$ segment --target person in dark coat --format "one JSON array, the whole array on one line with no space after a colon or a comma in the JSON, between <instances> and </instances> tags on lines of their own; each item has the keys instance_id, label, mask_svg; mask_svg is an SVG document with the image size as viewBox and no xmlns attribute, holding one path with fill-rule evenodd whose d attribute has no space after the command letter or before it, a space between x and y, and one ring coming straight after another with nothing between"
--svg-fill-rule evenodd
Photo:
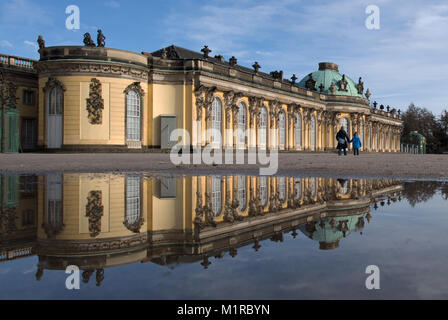
<instances>
[{"instance_id":1,"label":"person in dark coat","mask_svg":"<svg viewBox=\"0 0 448 320\"><path fill-rule=\"evenodd\" d=\"M342 150L344 150L344 155L347 156L347 152L348 144L350 141L350 139L347 133L344 129L344 127L341 127L340 131L337 133L336 138L338 142L338 146L337 147L338 151L338 155L341 156L342 154Z\"/></svg>"}]
</instances>

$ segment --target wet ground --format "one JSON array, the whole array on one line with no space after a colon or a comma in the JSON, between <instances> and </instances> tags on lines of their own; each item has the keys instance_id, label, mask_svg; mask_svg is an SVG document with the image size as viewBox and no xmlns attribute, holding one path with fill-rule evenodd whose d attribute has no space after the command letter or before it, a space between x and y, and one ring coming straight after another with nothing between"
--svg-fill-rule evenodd
<instances>
[{"instance_id":1,"label":"wet ground","mask_svg":"<svg viewBox=\"0 0 448 320\"><path fill-rule=\"evenodd\" d=\"M230 164L225 164L224 154L220 162L217 156L214 166L202 163L198 165L192 163L194 158L190 157L191 164L174 165L170 158L170 154L158 153L131 153L115 154L97 153L95 154L18 154L0 155L0 173L44 173L61 171L68 172L124 172L128 171L149 172L156 174L165 173L188 174L213 174L217 172L221 174L231 174L236 173L250 175L260 175L260 167L266 167L266 165L250 164L247 154L243 164L237 164L236 159ZM277 158L268 154L270 162L278 161L274 167L278 168L278 173L284 175L304 175L385 178L448 180L448 155L418 155L387 153L362 153L358 158L351 155L339 157L334 153L280 153Z\"/></svg>"},{"instance_id":2,"label":"wet ground","mask_svg":"<svg viewBox=\"0 0 448 320\"><path fill-rule=\"evenodd\" d=\"M298 176L265 177L236 175L220 176L187 176L155 177L150 174L53 174L47 175L6 175L1 177L0 251L0 299L347 299L439 299L448 297L448 279L445 268L448 263L447 212L448 186L446 182L327 178ZM379 269L379 290L367 290L366 285L366 267L374 265ZM68 266L75 266L79 272L65 274ZM79 290L67 290L67 281L70 287L79 284Z\"/></svg>"}]
</instances>

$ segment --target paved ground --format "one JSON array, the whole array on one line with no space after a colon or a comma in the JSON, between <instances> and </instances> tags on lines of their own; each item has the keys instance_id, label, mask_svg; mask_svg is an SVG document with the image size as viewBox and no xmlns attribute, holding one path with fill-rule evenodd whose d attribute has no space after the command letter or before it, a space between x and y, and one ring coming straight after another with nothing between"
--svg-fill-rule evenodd
<instances>
[{"instance_id":1,"label":"paved ground","mask_svg":"<svg viewBox=\"0 0 448 320\"><path fill-rule=\"evenodd\" d=\"M135 153L128 154L24 154L0 155L0 173L42 173L59 171L70 172L103 172L142 171L162 174L167 173L192 174L235 173L258 174L260 165L220 165L216 166L198 165L189 165L175 166L170 160L170 154L152 153L143 154ZM344 157L339 157L335 154L321 153L280 153L279 158L279 174L298 175L363 177L435 179L448 179L448 155L419 155L397 154L364 154L356 158L351 155Z\"/></svg>"}]
</instances>

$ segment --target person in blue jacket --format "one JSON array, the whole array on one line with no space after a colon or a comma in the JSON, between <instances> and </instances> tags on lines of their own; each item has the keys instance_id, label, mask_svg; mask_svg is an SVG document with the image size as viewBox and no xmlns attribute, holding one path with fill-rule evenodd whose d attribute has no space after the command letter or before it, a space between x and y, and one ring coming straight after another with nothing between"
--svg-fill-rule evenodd
<instances>
[{"instance_id":1,"label":"person in blue jacket","mask_svg":"<svg viewBox=\"0 0 448 320\"><path fill-rule=\"evenodd\" d=\"M353 139L349 142L352 143L353 143L354 154L355 156L359 156L359 150L362 146L362 143L357 133L355 133Z\"/></svg>"}]
</instances>

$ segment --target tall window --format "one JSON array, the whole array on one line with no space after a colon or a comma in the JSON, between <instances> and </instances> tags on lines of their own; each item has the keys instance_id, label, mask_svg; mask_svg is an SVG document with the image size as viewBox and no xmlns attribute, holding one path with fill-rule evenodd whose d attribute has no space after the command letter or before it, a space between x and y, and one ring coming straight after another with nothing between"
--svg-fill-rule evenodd
<instances>
[{"instance_id":1,"label":"tall window","mask_svg":"<svg viewBox=\"0 0 448 320\"><path fill-rule=\"evenodd\" d=\"M62 89L58 87L53 87L49 93L49 100L48 98L49 105L48 114L51 116L62 115L63 111L63 93Z\"/></svg>"},{"instance_id":2,"label":"tall window","mask_svg":"<svg viewBox=\"0 0 448 320\"><path fill-rule=\"evenodd\" d=\"M246 106L244 103L240 103L239 105L238 120L238 146L243 148L246 144L246 137L247 117L247 113Z\"/></svg>"},{"instance_id":3,"label":"tall window","mask_svg":"<svg viewBox=\"0 0 448 320\"><path fill-rule=\"evenodd\" d=\"M284 202L286 199L286 178L284 177L280 177L279 180L279 186L278 184L279 190L279 198L281 202Z\"/></svg>"},{"instance_id":4,"label":"tall window","mask_svg":"<svg viewBox=\"0 0 448 320\"><path fill-rule=\"evenodd\" d=\"M311 118L310 132L311 136L311 140L310 142L312 151L313 150L315 150L316 146L316 119L314 115Z\"/></svg>"},{"instance_id":5,"label":"tall window","mask_svg":"<svg viewBox=\"0 0 448 320\"><path fill-rule=\"evenodd\" d=\"M48 238L58 234L62 230L64 226L63 221L63 203L62 198L63 186L63 179L61 174L51 174L47 176L46 195L46 200L47 204L46 213L44 220L44 228Z\"/></svg>"},{"instance_id":6,"label":"tall window","mask_svg":"<svg viewBox=\"0 0 448 320\"><path fill-rule=\"evenodd\" d=\"M267 177L263 176L265 177L260 177L260 194L261 204L263 207L267 205L268 201L268 192L267 181Z\"/></svg>"},{"instance_id":7,"label":"tall window","mask_svg":"<svg viewBox=\"0 0 448 320\"><path fill-rule=\"evenodd\" d=\"M349 184L348 180L339 180L340 187L339 188L339 192L343 195L347 195L349 192Z\"/></svg>"},{"instance_id":8,"label":"tall window","mask_svg":"<svg viewBox=\"0 0 448 320\"><path fill-rule=\"evenodd\" d=\"M141 216L141 181L140 177L136 176L127 176L126 179L126 220L129 225L133 225L139 221Z\"/></svg>"},{"instance_id":9,"label":"tall window","mask_svg":"<svg viewBox=\"0 0 448 320\"><path fill-rule=\"evenodd\" d=\"M215 98L212 105L212 113L211 117L213 133L212 134L212 141L213 145L221 147L222 143L222 105L221 101L217 98Z\"/></svg>"},{"instance_id":10,"label":"tall window","mask_svg":"<svg viewBox=\"0 0 448 320\"><path fill-rule=\"evenodd\" d=\"M343 127L346 132L347 132L348 136L350 136L350 132L349 123L348 119L346 117L342 117L344 118L341 118L340 123L340 127Z\"/></svg>"},{"instance_id":11,"label":"tall window","mask_svg":"<svg viewBox=\"0 0 448 320\"><path fill-rule=\"evenodd\" d=\"M212 210L215 217L219 217L221 215L222 211L222 182L221 177L214 177L216 176L212 177Z\"/></svg>"},{"instance_id":12,"label":"tall window","mask_svg":"<svg viewBox=\"0 0 448 320\"><path fill-rule=\"evenodd\" d=\"M35 92L31 90L24 90L23 93L23 104L28 105L35 105L35 100L36 102L35 96Z\"/></svg>"},{"instance_id":13,"label":"tall window","mask_svg":"<svg viewBox=\"0 0 448 320\"><path fill-rule=\"evenodd\" d=\"M364 132L364 121L361 121L360 124L360 137L362 144L362 146L365 146L364 135L365 137Z\"/></svg>"},{"instance_id":14,"label":"tall window","mask_svg":"<svg viewBox=\"0 0 448 320\"><path fill-rule=\"evenodd\" d=\"M265 148L267 145L267 130L268 116L267 109L264 107L262 107L260 115L259 137L259 143L260 147Z\"/></svg>"},{"instance_id":15,"label":"tall window","mask_svg":"<svg viewBox=\"0 0 448 320\"><path fill-rule=\"evenodd\" d=\"M295 189L296 195L298 200L301 200L302 196L302 183L301 179L296 179L295 184Z\"/></svg>"},{"instance_id":16,"label":"tall window","mask_svg":"<svg viewBox=\"0 0 448 320\"><path fill-rule=\"evenodd\" d=\"M389 150L392 149L392 143L391 136L391 132L389 129L388 134L388 146Z\"/></svg>"},{"instance_id":17,"label":"tall window","mask_svg":"<svg viewBox=\"0 0 448 320\"><path fill-rule=\"evenodd\" d=\"M386 150L385 145L385 134L386 136L385 132L382 132L382 151L385 151Z\"/></svg>"},{"instance_id":18,"label":"tall window","mask_svg":"<svg viewBox=\"0 0 448 320\"><path fill-rule=\"evenodd\" d=\"M375 134L375 141L376 139L375 143L376 141L375 145L376 151L379 151L380 148L379 143L379 134L377 131Z\"/></svg>"},{"instance_id":19,"label":"tall window","mask_svg":"<svg viewBox=\"0 0 448 320\"><path fill-rule=\"evenodd\" d=\"M371 150L371 143L372 131L372 127L370 126L368 126L367 139L367 143L369 151Z\"/></svg>"},{"instance_id":20,"label":"tall window","mask_svg":"<svg viewBox=\"0 0 448 320\"><path fill-rule=\"evenodd\" d=\"M246 178L247 177L239 175L241 176L238 176L238 196L239 208L240 212L242 212L246 209L247 195L247 191Z\"/></svg>"},{"instance_id":21,"label":"tall window","mask_svg":"<svg viewBox=\"0 0 448 320\"><path fill-rule=\"evenodd\" d=\"M127 93L126 97L127 117L127 141L141 141L141 99L139 94L132 90Z\"/></svg>"},{"instance_id":22,"label":"tall window","mask_svg":"<svg viewBox=\"0 0 448 320\"><path fill-rule=\"evenodd\" d=\"M300 113L297 113L296 118L296 126L295 124L296 132L296 146L297 148L301 148L302 146L302 118Z\"/></svg>"},{"instance_id":23,"label":"tall window","mask_svg":"<svg viewBox=\"0 0 448 320\"><path fill-rule=\"evenodd\" d=\"M310 183L311 192L311 196L314 198L316 195L317 194L316 189L316 178L311 178Z\"/></svg>"},{"instance_id":24,"label":"tall window","mask_svg":"<svg viewBox=\"0 0 448 320\"><path fill-rule=\"evenodd\" d=\"M281 112L279 116L279 141L280 147L285 147L286 143L286 120L285 113L283 112Z\"/></svg>"}]
</instances>

